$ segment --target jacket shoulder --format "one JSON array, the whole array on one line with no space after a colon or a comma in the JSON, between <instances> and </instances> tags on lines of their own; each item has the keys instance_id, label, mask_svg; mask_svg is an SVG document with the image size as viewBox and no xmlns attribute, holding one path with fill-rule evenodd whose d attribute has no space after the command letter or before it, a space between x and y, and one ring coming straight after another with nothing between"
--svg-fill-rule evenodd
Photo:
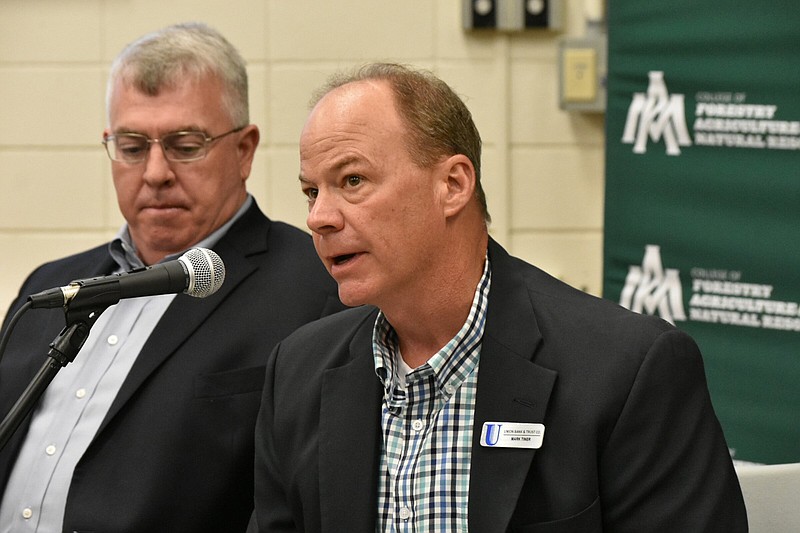
<instances>
[{"instance_id":1,"label":"jacket shoulder","mask_svg":"<svg viewBox=\"0 0 800 533\"><path fill-rule=\"evenodd\" d=\"M519 347L519 328L528 331L533 343L540 337L551 349L558 347L573 353L602 352L603 361L613 354L643 354L658 337L677 328L660 317L635 313L610 300L590 294L569 285L531 264L509 255L502 248L494 247L492 261L492 285L489 298L489 315L486 326L512 346Z\"/></svg>"},{"instance_id":2,"label":"jacket shoulder","mask_svg":"<svg viewBox=\"0 0 800 533\"><path fill-rule=\"evenodd\" d=\"M106 243L91 249L42 264L33 270L24 281L20 289L20 297L56 286L65 285L75 280L105 274L111 264L112 260L108 251L108 244Z\"/></svg>"},{"instance_id":3,"label":"jacket shoulder","mask_svg":"<svg viewBox=\"0 0 800 533\"><path fill-rule=\"evenodd\" d=\"M348 308L306 324L300 327L282 341L274 354L278 360L277 364L283 368L287 366L307 371L313 368L320 370L344 364L357 354L372 354L370 339L378 310L370 306L361 306L354 308Z\"/></svg>"},{"instance_id":4,"label":"jacket shoulder","mask_svg":"<svg viewBox=\"0 0 800 533\"><path fill-rule=\"evenodd\" d=\"M358 332L367 327L371 333L373 324L378 312L375 307L365 305L344 310L309 323L299 328L286 338L282 343L288 346L330 343L332 338L343 339L349 342Z\"/></svg>"}]
</instances>

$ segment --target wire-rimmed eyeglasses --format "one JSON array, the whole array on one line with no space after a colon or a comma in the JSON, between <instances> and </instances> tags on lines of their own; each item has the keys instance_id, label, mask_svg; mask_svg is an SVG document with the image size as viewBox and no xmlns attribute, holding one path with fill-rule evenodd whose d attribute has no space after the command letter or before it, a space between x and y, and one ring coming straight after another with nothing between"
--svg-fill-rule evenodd
<instances>
[{"instance_id":1,"label":"wire-rimmed eyeglasses","mask_svg":"<svg viewBox=\"0 0 800 533\"><path fill-rule=\"evenodd\" d=\"M151 145L156 143L160 145L167 160L175 162L188 162L195 161L205 158L211 143L225 136L242 130L247 126L242 126L213 137L208 137L206 133L198 131L182 131L170 133L158 139L152 139L143 134L135 133L118 133L106 136L102 142L110 159L114 161L130 164L137 164L145 161Z\"/></svg>"}]
</instances>

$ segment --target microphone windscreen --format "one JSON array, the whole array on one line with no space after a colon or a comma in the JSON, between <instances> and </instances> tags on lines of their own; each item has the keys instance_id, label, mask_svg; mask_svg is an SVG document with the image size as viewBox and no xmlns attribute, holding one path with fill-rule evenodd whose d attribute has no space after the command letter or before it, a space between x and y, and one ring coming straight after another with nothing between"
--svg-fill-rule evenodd
<instances>
[{"instance_id":1,"label":"microphone windscreen","mask_svg":"<svg viewBox=\"0 0 800 533\"><path fill-rule=\"evenodd\" d=\"M194 297L203 298L215 293L223 284L225 277L225 269L224 264L220 257L212 250L204 248L193 248L184 253L179 259L186 268L189 278L189 284L184 293Z\"/></svg>"}]
</instances>

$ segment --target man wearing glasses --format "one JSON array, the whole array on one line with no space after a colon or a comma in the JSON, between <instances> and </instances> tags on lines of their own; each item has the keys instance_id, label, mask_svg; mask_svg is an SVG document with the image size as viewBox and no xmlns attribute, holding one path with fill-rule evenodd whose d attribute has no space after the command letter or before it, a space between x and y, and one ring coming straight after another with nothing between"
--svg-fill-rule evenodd
<instances>
[{"instance_id":1,"label":"man wearing glasses","mask_svg":"<svg viewBox=\"0 0 800 533\"><path fill-rule=\"evenodd\" d=\"M79 355L56 376L29 417L0 452L0 533L31 531L167 531L171 532L244 531L253 505L253 429L264 378L264 360L275 344L301 325L342 308L335 285L316 256L309 236L295 228L267 219L245 187L259 138L258 126L249 123L246 68L240 55L219 33L201 24L184 24L144 36L124 49L112 65L107 97L108 124L102 139L110 160L119 206L126 223L111 243L40 267L29 277L7 316L11 317L29 295L82 278L107 275L172 260L194 246L214 249L226 267L225 281L216 293L199 301L184 294L125 299L101 313ZM44 361L48 346L64 326L64 310L36 310L25 314L15 327L0 367L0 417L6 415Z\"/></svg>"}]
</instances>

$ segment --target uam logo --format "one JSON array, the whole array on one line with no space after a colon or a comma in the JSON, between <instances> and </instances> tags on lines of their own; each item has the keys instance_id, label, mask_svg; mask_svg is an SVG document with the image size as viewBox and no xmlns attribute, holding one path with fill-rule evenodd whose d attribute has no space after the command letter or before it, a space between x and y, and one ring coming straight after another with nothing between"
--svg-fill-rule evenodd
<instances>
[{"instance_id":1,"label":"uam logo","mask_svg":"<svg viewBox=\"0 0 800 533\"><path fill-rule=\"evenodd\" d=\"M684 94L668 94L663 72L659 71L650 71L649 76L649 82L647 93L634 93L628 112L622 139L622 143L633 144L633 153L642 154L646 152L648 139L658 143L663 138L666 148L666 154L675 156L681 153L680 146L691 146L692 142L687 128L685 115Z\"/></svg>"},{"instance_id":2,"label":"uam logo","mask_svg":"<svg viewBox=\"0 0 800 533\"><path fill-rule=\"evenodd\" d=\"M675 321L686 321L686 316L683 304L682 288L678 269L664 269L661 258L659 245L647 245L641 266L630 265L625 284L620 296L620 305L635 312L653 315L657 313L661 318L675 325Z\"/></svg>"}]
</instances>

